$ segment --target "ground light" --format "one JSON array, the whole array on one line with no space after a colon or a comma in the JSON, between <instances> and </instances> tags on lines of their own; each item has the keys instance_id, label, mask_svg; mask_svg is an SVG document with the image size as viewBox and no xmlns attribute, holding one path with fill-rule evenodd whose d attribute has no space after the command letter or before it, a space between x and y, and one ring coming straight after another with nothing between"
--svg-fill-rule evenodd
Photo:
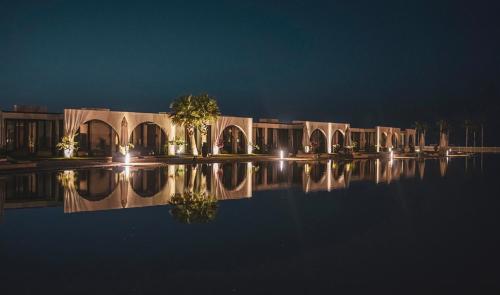
<instances>
[{"instance_id":1,"label":"ground light","mask_svg":"<svg viewBox=\"0 0 500 295\"><path fill-rule=\"evenodd\" d=\"M280 159L284 159L284 151L282 150L280 150Z\"/></svg>"},{"instance_id":2,"label":"ground light","mask_svg":"<svg viewBox=\"0 0 500 295\"><path fill-rule=\"evenodd\" d=\"M130 154L127 152L125 155L125 164L128 165L130 164Z\"/></svg>"}]
</instances>

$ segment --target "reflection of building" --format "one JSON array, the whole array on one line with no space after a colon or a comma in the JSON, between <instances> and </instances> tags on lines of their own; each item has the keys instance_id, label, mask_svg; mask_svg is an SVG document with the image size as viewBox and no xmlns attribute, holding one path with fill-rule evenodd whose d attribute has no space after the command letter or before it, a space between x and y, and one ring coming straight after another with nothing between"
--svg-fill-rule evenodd
<instances>
[{"instance_id":1,"label":"reflection of building","mask_svg":"<svg viewBox=\"0 0 500 295\"><path fill-rule=\"evenodd\" d=\"M65 109L63 114L50 114L35 108L19 108L14 112L0 112L0 149L6 149L8 153L18 152L41 155L52 155L56 153L55 146L63 134L71 136L78 134L76 140L80 146L78 156L110 156L119 151L121 146L125 146L131 143L135 146L134 152L143 155L177 154L185 152L183 141L188 142L187 133L183 127L174 125L167 113L148 113L113 111L106 109ZM199 151L204 143L212 154L229 153L238 153L245 154L254 152L267 153L274 153L280 150L289 153L309 152L334 153L343 146L353 146L362 151L408 150L415 146L415 129L402 130L394 127L354 128L348 123L301 121L283 122L273 119L262 119L255 122L252 118L242 117L220 116L218 120L209 126L205 135L195 130L194 138Z\"/></svg>"},{"instance_id":2,"label":"reflection of building","mask_svg":"<svg viewBox=\"0 0 500 295\"><path fill-rule=\"evenodd\" d=\"M287 162L227 163L184 165L173 165L143 168L131 167L90 169L73 171L30 173L0 177L0 206L5 208L40 207L60 205L64 202L64 209L66 213L163 205L167 205L173 195L188 192L204 193L220 200L250 198L254 191L261 191L294 188L301 189L305 192L328 191L346 188L356 182L390 183L403 178L415 178L417 165L422 178L424 161L416 161L412 159L384 161L378 160L358 160L350 162L332 161L310 163L304 162ZM439 161L439 169L442 174L446 172L447 161Z\"/></svg>"}]
</instances>

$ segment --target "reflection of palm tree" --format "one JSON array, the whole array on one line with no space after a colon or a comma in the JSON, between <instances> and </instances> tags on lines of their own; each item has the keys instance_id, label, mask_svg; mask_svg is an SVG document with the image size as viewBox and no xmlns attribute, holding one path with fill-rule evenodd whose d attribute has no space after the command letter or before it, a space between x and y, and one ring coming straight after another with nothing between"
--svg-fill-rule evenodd
<instances>
[{"instance_id":1,"label":"reflection of palm tree","mask_svg":"<svg viewBox=\"0 0 500 295\"><path fill-rule=\"evenodd\" d=\"M182 194L175 194L168 203L173 206L170 212L174 219L182 223L190 224L195 223L207 223L212 221L215 219L218 207L216 198L208 196L204 193L185 192Z\"/></svg>"},{"instance_id":2,"label":"reflection of palm tree","mask_svg":"<svg viewBox=\"0 0 500 295\"><path fill-rule=\"evenodd\" d=\"M439 146L443 147L447 147L448 146L450 127L451 127L448 121L441 119L442 120L438 120L436 123L439 128L439 136L440 134L439 141Z\"/></svg>"},{"instance_id":3,"label":"reflection of palm tree","mask_svg":"<svg viewBox=\"0 0 500 295\"><path fill-rule=\"evenodd\" d=\"M466 120L464 121L465 135L465 147L468 147L468 136L469 130L472 126L473 124L471 120Z\"/></svg>"}]
</instances>

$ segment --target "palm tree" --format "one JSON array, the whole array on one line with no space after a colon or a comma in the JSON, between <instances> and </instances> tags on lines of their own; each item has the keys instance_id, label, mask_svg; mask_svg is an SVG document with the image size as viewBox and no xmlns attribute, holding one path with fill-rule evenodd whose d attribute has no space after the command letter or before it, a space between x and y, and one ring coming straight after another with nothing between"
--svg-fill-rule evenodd
<instances>
[{"instance_id":1,"label":"palm tree","mask_svg":"<svg viewBox=\"0 0 500 295\"><path fill-rule=\"evenodd\" d=\"M418 122L418 121L414 123L414 128L416 129L417 135L418 140L419 144L420 151L422 152L424 147L425 141L425 134L428 128L427 124L423 122Z\"/></svg>"},{"instance_id":2,"label":"palm tree","mask_svg":"<svg viewBox=\"0 0 500 295\"><path fill-rule=\"evenodd\" d=\"M172 111L170 115L174 124L185 127L189 136L189 142L193 156L197 156L198 152L195 141L194 132L196 130L200 131L204 136L207 132L207 127L210 123L215 122L220 115L220 111L215 98L212 97L207 94L197 95L199 96L192 95L182 96L173 101L170 107Z\"/></svg>"}]
</instances>

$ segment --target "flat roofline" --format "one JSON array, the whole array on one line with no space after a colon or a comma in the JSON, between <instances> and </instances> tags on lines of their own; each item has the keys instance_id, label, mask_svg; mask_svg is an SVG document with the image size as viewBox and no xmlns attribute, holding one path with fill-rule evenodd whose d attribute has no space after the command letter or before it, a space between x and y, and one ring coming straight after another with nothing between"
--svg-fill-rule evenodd
<instances>
[{"instance_id":1,"label":"flat roofline","mask_svg":"<svg viewBox=\"0 0 500 295\"><path fill-rule=\"evenodd\" d=\"M32 112L14 111L7 111L1 110L2 113L6 113L23 114L38 114L59 115L64 115L64 113L54 112Z\"/></svg>"},{"instance_id":2,"label":"flat roofline","mask_svg":"<svg viewBox=\"0 0 500 295\"><path fill-rule=\"evenodd\" d=\"M106 108L65 108L65 110L72 110L91 111L95 111L110 112L129 113L149 114L169 114L172 112L159 111L161 112L148 112L134 111L114 110Z\"/></svg>"}]
</instances>

